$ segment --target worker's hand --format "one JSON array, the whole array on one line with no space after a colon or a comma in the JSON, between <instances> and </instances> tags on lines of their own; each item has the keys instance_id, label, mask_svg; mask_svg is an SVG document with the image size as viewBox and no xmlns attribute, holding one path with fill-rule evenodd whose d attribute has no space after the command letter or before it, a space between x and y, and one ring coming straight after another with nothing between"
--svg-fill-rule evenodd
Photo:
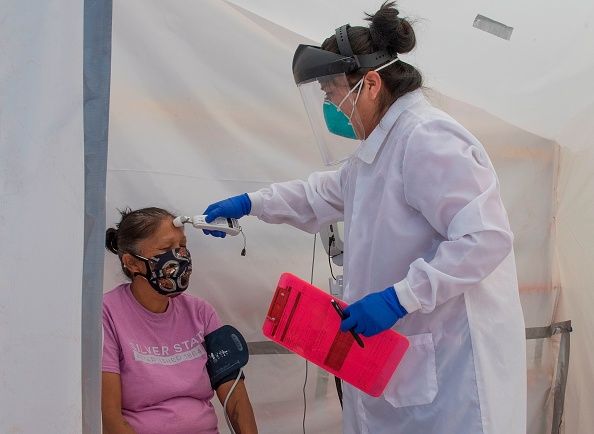
<instances>
[{"instance_id":1,"label":"worker's hand","mask_svg":"<svg viewBox=\"0 0 594 434\"><path fill-rule=\"evenodd\" d=\"M232 197L209 205L203 214L206 215L205 220L208 224L219 217L238 219L246 215L248 215L251 209L251 201L247 193ZM222 238L223 238L227 235L223 231L215 231L203 230L204 234Z\"/></svg>"},{"instance_id":2,"label":"worker's hand","mask_svg":"<svg viewBox=\"0 0 594 434\"><path fill-rule=\"evenodd\" d=\"M360 300L350 305L344 310L346 317L341 323L340 327L342 331L347 331L351 329L367 337L372 336L392 327L397 321L408 313L400 303L393 286L382 291L369 294Z\"/></svg>"}]
</instances>

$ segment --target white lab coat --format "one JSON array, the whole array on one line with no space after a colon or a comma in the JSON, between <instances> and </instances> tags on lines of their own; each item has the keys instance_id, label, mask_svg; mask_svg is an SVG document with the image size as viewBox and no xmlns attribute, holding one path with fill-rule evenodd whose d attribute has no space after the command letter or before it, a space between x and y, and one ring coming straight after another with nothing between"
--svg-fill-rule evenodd
<instances>
[{"instance_id":1,"label":"white lab coat","mask_svg":"<svg viewBox=\"0 0 594 434\"><path fill-rule=\"evenodd\" d=\"M374 398L344 384L343 433L396 434L524 434L526 430L526 359L524 321L520 303L510 227L500 196L498 180L483 146L455 120L430 105L419 89L398 99L354 155L338 170L312 174L306 182L298 180L275 184L250 195L253 215L272 223L287 223L311 233L317 232L323 224L344 219L344 299L349 303L394 284L400 301L409 313L393 329L409 337L411 346L381 398Z\"/></svg>"}]
</instances>

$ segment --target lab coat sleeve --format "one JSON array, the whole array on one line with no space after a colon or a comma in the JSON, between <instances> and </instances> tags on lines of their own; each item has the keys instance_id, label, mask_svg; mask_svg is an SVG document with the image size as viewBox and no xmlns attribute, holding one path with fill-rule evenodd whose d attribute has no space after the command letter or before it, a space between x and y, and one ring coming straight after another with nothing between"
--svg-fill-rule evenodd
<instances>
[{"instance_id":1,"label":"lab coat sleeve","mask_svg":"<svg viewBox=\"0 0 594 434\"><path fill-rule=\"evenodd\" d=\"M310 175L307 181L297 180L272 184L271 186L249 194L252 205L250 215L255 215L261 220L270 223L286 223L310 233L317 233L323 224L342 220L344 211L342 188L342 179L345 175L345 165L338 170L334 171L317 172Z\"/></svg>"},{"instance_id":2,"label":"lab coat sleeve","mask_svg":"<svg viewBox=\"0 0 594 434\"><path fill-rule=\"evenodd\" d=\"M405 279L395 284L395 289L401 303L408 312L419 310L425 313L433 311L435 307L466 291L470 291L491 273L512 251L513 237L500 195L498 180L494 170L482 146L473 136L452 120L429 120L417 126L408 139L403 161L404 192L408 204L420 212L434 229L444 238L432 259L427 261L421 257L413 261Z\"/></svg>"}]
</instances>

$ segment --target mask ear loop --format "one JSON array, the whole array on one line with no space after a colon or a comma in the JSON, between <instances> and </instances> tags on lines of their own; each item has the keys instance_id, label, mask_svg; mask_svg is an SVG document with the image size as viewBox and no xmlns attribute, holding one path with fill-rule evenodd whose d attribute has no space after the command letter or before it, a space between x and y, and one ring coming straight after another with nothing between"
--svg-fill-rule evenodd
<instances>
[{"instance_id":1,"label":"mask ear loop","mask_svg":"<svg viewBox=\"0 0 594 434\"><path fill-rule=\"evenodd\" d=\"M152 259L144 257L144 256L129 252L132 256L138 259L143 261L145 266L146 271L144 274L140 272L135 272L133 273L133 277L140 276L144 278L145 280L149 281L150 275L149 276L150 267L149 263Z\"/></svg>"},{"instance_id":2,"label":"mask ear loop","mask_svg":"<svg viewBox=\"0 0 594 434\"><path fill-rule=\"evenodd\" d=\"M359 86L357 93L349 119L352 121L352 117L353 117L357 102L363 87L364 77L363 77L355 87Z\"/></svg>"},{"instance_id":3,"label":"mask ear loop","mask_svg":"<svg viewBox=\"0 0 594 434\"><path fill-rule=\"evenodd\" d=\"M359 88L355 99L349 120L351 120L355 110L358 99L360 95L362 89L365 76L365 74L343 99L337 107L340 109L340 107L349 96L353 92L354 92L357 87ZM395 58L383 65L378 68L374 69L373 71L377 72L391 65L401 59Z\"/></svg>"},{"instance_id":4,"label":"mask ear loop","mask_svg":"<svg viewBox=\"0 0 594 434\"><path fill-rule=\"evenodd\" d=\"M356 99L354 105L357 101L362 87L363 79L364 78L361 78L352 89L350 89L346 96L345 96L337 106L340 110L341 105L348 99L352 92L353 93L359 86L359 89L357 93Z\"/></svg>"},{"instance_id":5,"label":"mask ear loop","mask_svg":"<svg viewBox=\"0 0 594 434\"><path fill-rule=\"evenodd\" d=\"M353 109L351 116L354 112L355 104L357 103L362 87L365 76L363 76L341 101L337 106L340 109L341 106L355 89L359 88L357 92L356 98L354 102ZM378 68L374 69L373 71L377 72L391 65L399 60L399 58L395 58L383 65Z\"/></svg>"}]
</instances>

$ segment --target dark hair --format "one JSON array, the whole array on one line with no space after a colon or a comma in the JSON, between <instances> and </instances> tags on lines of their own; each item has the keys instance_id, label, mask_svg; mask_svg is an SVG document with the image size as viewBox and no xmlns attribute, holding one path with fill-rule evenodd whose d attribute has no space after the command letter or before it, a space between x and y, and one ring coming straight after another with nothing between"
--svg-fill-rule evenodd
<instances>
[{"instance_id":1,"label":"dark hair","mask_svg":"<svg viewBox=\"0 0 594 434\"><path fill-rule=\"evenodd\" d=\"M151 236L157 229L163 219L171 217L175 217L168 211L160 208L152 207L148 207L133 211L129 207L123 210L119 210L121 217L120 222L116 224L116 228L107 228L106 233L105 246L107 250L119 256L123 272L127 277L132 278L130 271L126 268L121 260L124 253L130 253L139 254L137 247L139 242Z\"/></svg>"},{"instance_id":2,"label":"dark hair","mask_svg":"<svg viewBox=\"0 0 594 434\"><path fill-rule=\"evenodd\" d=\"M375 14L366 14L366 20L370 22L369 28L358 26L348 28L347 33L354 54L370 54L383 49L392 55L411 52L416 44L415 34L410 21L400 17L394 1L386 1ZM386 91L380 94L380 111L384 110L400 97L422 87L422 75L415 67L400 60L377 72L384 82ZM324 41L321 48L325 50L340 54L335 34ZM371 68L362 68L349 76L349 81L353 84L361 79Z\"/></svg>"}]
</instances>

